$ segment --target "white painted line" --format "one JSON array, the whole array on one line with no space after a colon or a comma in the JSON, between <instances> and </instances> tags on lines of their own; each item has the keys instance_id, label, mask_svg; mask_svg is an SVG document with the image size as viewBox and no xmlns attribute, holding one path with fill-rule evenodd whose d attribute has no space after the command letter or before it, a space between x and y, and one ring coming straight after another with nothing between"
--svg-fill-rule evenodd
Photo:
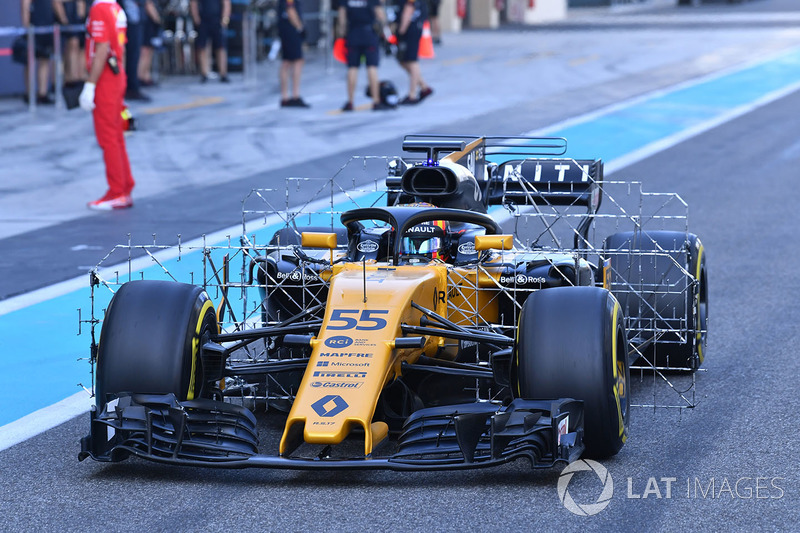
<instances>
[{"instance_id":1,"label":"white painted line","mask_svg":"<svg viewBox=\"0 0 800 533\"><path fill-rule=\"evenodd\" d=\"M89 286L88 272L84 275L4 300L0 301L0 316L85 288ZM209 244L219 243L226 240L230 237L237 238L241 235L241 223L230 227L181 244L181 248L198 248L202 246L204 241ZM253 226L254 231L270 225L281 223L282 219L277 215L272 215L264 219L248 222L248 226ZM162 262L178 257L180 253L176 247L152 253L154 257ZM148 256L144 256L131 261L131 271L134 272L152 265L154 261ZM340 193L333 196L333 201L337 203L363 196L370 193L363 191ZM102 279L111 279L118 270L119 265L125 265L127 270L127 261L98 270ZM308 204L308 209L313 212L320 209L320 206L329 204L330 199L321 199Z\"/></svg>"},{"instance_id":2,"label":"white painted line","mask_svg":"<svg viewBox=\"0 0 800 533\"><path fill-rule=\"evenodd\" d=\"M773 92L749 104L735 109L727 113L679 133L650 144L618 159L608 162L604 165L606 172L610 174L635 163L660 151L665 150L685 140L740 116L798 90L800 85L795 84ZM792 49L770 54L743 64L664 88L575 117L560 122L541 129L523 133L522 136L541 136L601 117L651 99L722 77L795 52L799 49ZM0 301L0 316L88 286L87 275L76 278L5 300ZM207 236L207 242L218 242L235 233L240 225L236 225ZM159 260L177 257L177 250L170 255L166 251L154 254ZM200 246L203 242L202 238L187 242L184 246ZM142 264L147 263L149 258L141 258ZM265 222L266 225L276 222Z\"/></svg>"},{"instance_id":3,"label":"white painted line","mask_svg":"<svg viewBox=\"0 0 800 533\"><path fill-rule=\"evenodd\" d=\"M36 436L88 411L94 400L84 390L66 399L36 411L15 421L0 427L0 451ZM88 274L0 302L0 316L4 314L60 296L88 286ZM223 241L232 235L238 237L241 232L241 223L205 236L205 242L211 244ZM272 215L255 222L248 222L248 228L257 231L267 226L283 223L283 219L277 215ZM359 190L333 195L333 202L337 204L378 192ZM154 265L149 255L131 261L131 271L135 272ZM177 246L152 254L162 263L179 255ZM329 198L309 203L307 207L312 213L331 203ZM181 244L183 248L203 246L203 237ZM99 270L101 277L113 275L118 269L113 266Z\"/></svg>"},{"instance_id":4,"label":"white painted line","mask_svg":"<svg viewBox=\"0 0 800 533\"><path fill-rule=\"evenodd\" d=\"M4 450L53 428L75 417L87 412L94 401L84 390L50 406L38 410L15 421L0 427L0 451Z\"/></svg>"},{"instance_id":5,"label":"white painted line","mask_svg":"<svg viewBox=\"0 0 800 533\"><path fill-rule=\"evenodd\" d=\"M741 106L719 116L649 144L616 159L604 163L604 173L609 174L614 173L676 145L690 138L728 122L792 93L800 89L800 82L770 93L759 99L746 105ZM490 215L499 223L505 222L513 217L512 213L503 208L497 208L490 211ZM544 129L521 134L525 136L544 136L546 132L561 129L568 126L555 127L551 126ZM603 115L618 110L621 106L616 105L608 107L605 113L594 112L589 114L593 118L598 118ZM580 116L562 123L572 125L583 122Z\"/></svg>"},{"instance_id":6,"label":"white painted line","mask_svg":"<svg viewBox=\"0 0 800 533\"><path fill-rule=\"evenodd\" d=\"M729 111L714 118L672 135L654 142L609 162L604 165L605 172L609 174L613 173L653 155L659 152L664 151L688 139L733 120L771 103L796 91L800 90L800 81L794 84L772 92L752 102Z\"/></svg>"},{"instance_id":7,"label":"white painted line","mask_svg":"<svg viewBox=\"0 0 800 533\"><path fill-rule=\"evenodd\" d=\"M0 451L33 437L87 411L94 401L84 392L80 392L51 406L39 410L0 428ZM710 129L730 121L800 89L800 82L770 93L755 101L732 110L724 114L673 135L650 144L605 164L606 173L613 173ZM631 106L637 103L745 69L765 60L761 59L742 66L699 78L623 102L538 130L523 134L527 136L541 136L547 133L591 120ZM85 287L88 283L87 276L82 276L0 302L0 316ZM205 236L205 243L217 243L237 234L241 224ZM178 249L168 249L153 254L160 262L179 256ZM152 260L146 256L131 262L131 271L139 270L152 265ZM333 198L336 203L367 194L367 192L345 194L340 192ZM272 215L261 222L261 227L281 222L280 216ZM204 241L203 237L181 244L186 247L200 247ZM320 200L308 205L308 210L313 211L331 200ZM500 222L509 216L502 209L495 216ZM114 266L101 270L101 275L115 273ZM777 58L787 52L773 55Z\"/></svg>"},{"instance_id":8,"label":"white painted line","mask_svg":"<svg viewBox=\"0 0 800 533\"><path fill-rule=\"evenodd\" d=\"M727 76L785 56L800 52L800 47L769 54L748 62L695 78L641 95L627 100L609 105L579 116L573 117L537 130L521 134L527 136L545 136L555 131L561 130L599 118L621 110L629 108L649 100L653 100L669 94ZM788 94L796 90L796 86L791 86L785 93ZM754 109L774 100L780 96L751 108ZM756 101L761 102L770 95Z\"/></svg>"}]
</instances>

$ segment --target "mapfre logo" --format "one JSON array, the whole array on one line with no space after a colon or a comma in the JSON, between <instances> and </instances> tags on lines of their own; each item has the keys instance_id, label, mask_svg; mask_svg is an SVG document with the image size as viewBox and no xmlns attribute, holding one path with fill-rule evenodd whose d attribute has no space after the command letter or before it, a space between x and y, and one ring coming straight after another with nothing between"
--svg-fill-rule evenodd
<instances>
[{"instance_id":1,"label":"mapfre logo","mask_svg":"<svg viewBox=\"0 0 800 533\"><path fill-rule=\"evenodd\" d=\"M566 509L575 514L581 516L591 516L599 513L607 507L613 495L614 488L612 476L603 465L597 462L586 459L579 459L566 467L561 473L557 484L557 488L559 499ZM573 477L574 473L581 471L593 471L600 480L603 485L600 494L594 503L579 503L574 500L568 489L569 484Z\"/></svg>"}]
</instances>

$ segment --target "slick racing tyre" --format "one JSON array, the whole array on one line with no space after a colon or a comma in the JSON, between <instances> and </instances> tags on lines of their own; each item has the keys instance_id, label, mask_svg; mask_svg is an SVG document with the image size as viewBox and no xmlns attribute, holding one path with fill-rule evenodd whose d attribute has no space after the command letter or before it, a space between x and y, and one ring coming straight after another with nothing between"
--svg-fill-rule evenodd
<instances>
[{"instance_id":1,"label":"slick racing tyre","mask_svg":"<svg viewBox=\"0 0 800 533\"><path fill-rule=\"evenodd\" d=\"M97 358L96 398L99 410L119 393L149 393L160 394L173 393L178 400L194 399L200 397L203 391L203 375L199 352L201 340L205 334L219 332L213 305L203 288L194 285L165 281L140 280L126 283L116 293L111 301L102 327Z\"/></svg>"},{"instance_id":2,"label":"slick racing tyre","mask_svg":"<svg viewBox=\"0 0 800 533\"><path fill-rule=\"evenodd\" d=\"M625 232L612 235L605 240L604 249L610 264L607 286L620 302L624 315L629 318L628 331L635 336L634 343L640 345L644 360L638 362L642 365L696 370L704 360L707 341L708 289L705 252L702 243L696 235L672 231Z\"/></svg>"},{"instance_id":3,"label":"slick racing tyre","mask_svg":"<svg viewBox=\"0 0 800 533\"><path fill-rule=\"evenodd\" d=\"M626 441L629 421L629 369L626 353L627 344L622 313L617 301L607 290L595 287L558 287L532 293L524 303L519 322L518 335L512 366L511 383L515 397L526 399L545 399L572 398L584 401L584 431L585 457L604 458L615 455Z\"/></svg>"}]
</instances>

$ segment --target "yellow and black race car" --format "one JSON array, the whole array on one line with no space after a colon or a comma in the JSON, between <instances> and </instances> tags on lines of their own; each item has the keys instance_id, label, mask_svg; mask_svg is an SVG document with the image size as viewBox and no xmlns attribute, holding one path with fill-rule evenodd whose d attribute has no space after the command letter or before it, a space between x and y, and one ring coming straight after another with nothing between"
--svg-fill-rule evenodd
<instances>
[{"instance_id":1,"label":"yellow and black race car","mask_svg":"<svg viewBox=\"0 0 800 533\"><path fill-rule=\"evenodd\" d=\"M616 454L628 438L631 364L655 371L681 369L691 372L702 362L707 334L707 280L704 249L699 239L682 227L685 217L666 213L677 196L660 197L653 214L640 211L653 198L641 192L631 206L609 195L601 161L567 159L564 139L419 135L405 137L403 150L422 157L390 160L383 205L346 210L329 226L286 225L262 248L241 241L250 262L239 283L229 282L227 272L214 292L222 295L215 307L206 286L167 281L133 280L120 286L108 307L92 360L96 367L96 407L92 408L90 434L82 440L81 458L116 462L133 455L160 462L220 467L325 468L420 470L485 467L523 458L538 468L587 456L601 458ZM233 290L257 292L256 318L221 327ZM263 417L279 423L278 431L264 426ZM599 210L604 199L613 209L612 215ZM596 246L593 234L608 231Z\"/></svg>"}]
</instances>

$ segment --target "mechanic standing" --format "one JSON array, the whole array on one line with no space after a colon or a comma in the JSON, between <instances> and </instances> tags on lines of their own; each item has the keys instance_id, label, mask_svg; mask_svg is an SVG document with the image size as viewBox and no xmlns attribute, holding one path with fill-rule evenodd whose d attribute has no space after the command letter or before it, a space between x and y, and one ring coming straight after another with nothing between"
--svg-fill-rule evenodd
<instances>
[{"instance_id":1,"label":"mechanic standing","mask_svg":"<svg viewBox=\"0 0 800 533\"><path fill-rule=\"evenodd\" d=\"M108 189L105 195L99 199L88 203L89 208L95 210L112 210L132 207L131 192L135 184L131 171L125 144L122 113L127 82L124 65L127 21L125 13L115 0L95 0L90 10L87 25L88 40L86 47L86 60L89 74L79 98L81 108L92 112L97 141L103 152Z\"/></svg>"},{"instance_id":2,"label":"mechanic standing","mask_svg":"<svg viewBox=\"0 0 800 533\"><path fill-rule=\"evenodd\" d=\"M52 32L34 35L35 51L35 65L26 65L25 77L26 91L24 98L27 104L29 91L28 82L28 69L36 68L36 103L53 105L55 101L49 96L49 80L54 42ZM26 29L30 26L52 26L54 19L52 4L50 0L21 0L21 8L22 24Z\"/></svg>"},{"instance_id":3,"label":"mechanic standing","mask_svg":"<svg viewBox=\"0 0 800 533\"><path fill-rule=\"evenodd\" d=\"M125 64L127 83L125 98L129 100L136 100L144 102L151 101L150 97L141 92L138 74L138 65L140 57L143 35L143 19L146 15L144 12L144 0L120 0L126 15L127 23L126 35L127 41L125 48L126 58Z\"/></svg>"},{"instance_id":4,"label":"mechanic standing","mask_svg":"<svg viewBox=\"0 0 800 533\"><path fill-rule=\"evenodd\" d=\"M64 40L64 48L62 54L64 69L64 82L66 87L77 86L81 84L85 75L86 67L83 63L84 54L81 49L84 45L85 41L84 31L64 31L62 35ZM86 16L86 3L82 0L53 0L52 5L56 20L63 26L74 25L84 25Z\"/></svg>"},{"instance_id":5,"label":"mechanic standing","mask_svg":"<svg viewBox=\"0 0 800 533\"><path fill-rule=\"evenodd\" d=\"M400 20L397 31L398 51L398 59L402 67L409 75L409 94L400 101L400 105L410 105L417 104L434 92L422 77L418 60L419 44L424 24L428 17L427 5L425 0L403 0L400 12Z\"/></svg>"},{"instance_id":6,"label":"mechanic standing","mask_svg":"<svg viewBox=\"0 0 800 533\"><path fill-rule=\"evenodd\" d=\"M280 106L285 107L295 107L306 108L311 107L300 97L300 81L304 62L302 46L305 36L305 30L302 18L302 9L301 0L279 0L278 8L278 28L281 44L282 62L279 75L280 79L281 101ZM289 97L289 85L291 77L292 97Z\"/></svg>"},{"instance_id":7,"label":"mechanic standing","mask_svg":"<svg viewBox=\"0 0 800 533\"><path fill-rule=\"evenodd\" d=\"M152 75L153 58L157 49L160 49L163 43L162 34L162 20L160 11L154 0L145 0L144 9L145 16L143 18L143 39L140 57L137 67L139 82L140 86L151 87L155 85Z\"/></svg>"},{"instance_id":8,"label":"mechanic standing","mask_svg":"<svg viewBox=\"0 0 800 533\"><path fill-rule=\"evenodd\" d=\"M224 83L230 82L227 75L227 53L226 34L230 19L231 9L231 0L190 0L190 7L191 14L197 33L195 44L199 57L199 62L201 73L201 83L205 83L209 77L211 62L208 46L209 39L216 56L217 67L219 74L219 80Z\"/></svg>"},{"instance_id":9,"label":"mechanic standing","mask_svg":"<svg viewBox=\"0 0 800 533\"><path fill-rule=\"evenodd\" d=\"M441 25L439 15L440 6L441 0L428 0L428 8L431 27L432 38L433 44L440 45L441 43Z\"/></svg>"},{"instance_id":10,"label":"mechanic standing","mask_svg":"<svg viewBox=\"0 0 800 533\"><path fill-rule=\"evenodd\" d=\"M373 102L372 110L385 110L393 108L380 100L379 83L377 69L379 61L379 40L374 28L376 21L385 27L386 21L381 0L341 0L338 9L338 35L345 35L345 42L347 50L347 87L348 99L341 111L354 111L353 103L359 68L363 57L367 67L368 84Z\"/></svg>"}]
</instances>

